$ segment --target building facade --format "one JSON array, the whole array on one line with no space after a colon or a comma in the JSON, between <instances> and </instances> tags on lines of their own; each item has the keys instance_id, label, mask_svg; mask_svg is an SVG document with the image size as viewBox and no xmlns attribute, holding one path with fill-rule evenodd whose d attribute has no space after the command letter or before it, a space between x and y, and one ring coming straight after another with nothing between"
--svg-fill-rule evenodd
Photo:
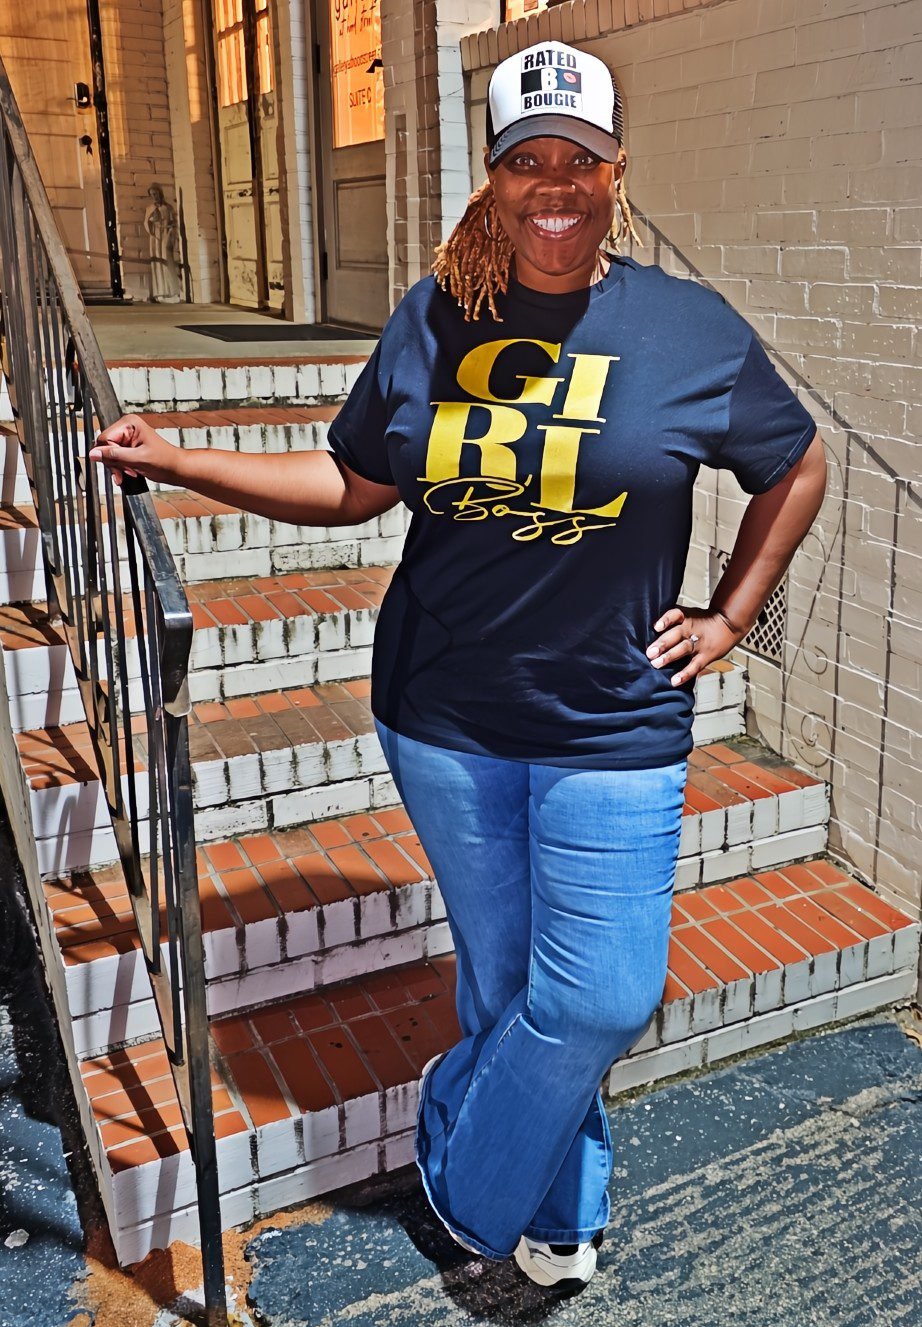
<instances>
[{"instance_id":1,"label":"building facade","mask_svg":"<svg viewBox=\"0 0 922 1327\"><path fill-rule=\"evenodd\" d=\"M922 488L915 440L922 417L922 175L922 3L915 0L529 0L437 0L75 0L36 0L26 9L2 0L0 46L86 298L229 304L302 323L328 322L377 330L408 287L428 271L434 247L450 230L480 179L486 85L494 64L541 37L576 42L610 63L624 95L628 188L646 245L632 256L711 284L752 323L815 417L827 445L830 484L822 511L743 653L751 676L750 732L833 787L829 848L898 904L920 911L922 720ZM732 546L746 498L729 473L705 471L699 478L685 598L706 603Z\"/></svg>"}]
</instances>

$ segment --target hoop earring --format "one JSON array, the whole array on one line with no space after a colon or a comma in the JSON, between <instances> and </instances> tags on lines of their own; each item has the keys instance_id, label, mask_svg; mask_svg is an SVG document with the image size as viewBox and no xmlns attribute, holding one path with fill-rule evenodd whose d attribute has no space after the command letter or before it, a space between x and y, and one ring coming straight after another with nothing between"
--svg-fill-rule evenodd
<instances>
[{"instance_id":1,"label":"hoop earring","mask_svg":"<svg viewBox=\"0 0 922 1327\"><path fill-rule=\"evenodd\" d=\"M484 211L483 218L483 225L486 235L491 241L495 239L495 236L490 227L490 209L488 208Z\"/></svg>"}]
</instances>

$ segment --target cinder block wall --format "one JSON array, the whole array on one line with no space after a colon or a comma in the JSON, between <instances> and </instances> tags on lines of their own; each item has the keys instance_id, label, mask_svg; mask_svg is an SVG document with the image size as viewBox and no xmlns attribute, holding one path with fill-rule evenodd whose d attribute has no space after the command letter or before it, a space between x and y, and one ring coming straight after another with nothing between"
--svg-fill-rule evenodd
<instances>
[{"instance_id":1,"label":"cinder block wall","mask_svg":"<svg viewBox=\"0 0 922 1327\"><path fill-rule=\"evenodd\" d=\"M662 0L573 0L555 9L462 40L462 57L468 74L473 176L482 180L483 104L490 69L503 55L546 36L579 43L611 64L625 96L628 195L838 414L839 423L803 388L828 449L828 489L822 512L790 567L782 666L745 653L751 679L750 732L832 785L831 848L894 900L918 913L922 902L922 815L918 796L922 748L922 490L914 437L922 423L922 170L919 147L922 118L922 3L878 0ZM717 579L714 550L730 550L747 498L729 473L702 470L697 486L693 542L683 598L706 604ZM672 271L687 273L685 262L664 249L659 260ZM650 262L651 247L633 255Z\"/></svg>"},{"instance_id":2,"label":"cinder block wall","mask_svg":"<svg viewBox=\"0 0 922 1327\"><path fill-rule=\"evenodd\" d=\"M168 201L176 207L169 101L165 62L162 0L101 0L100 9L116 207L123 282L127 294L137 299L149 299L150 272L148 237L144 229L144 214L150 202L147 191L152 184L160 184Z\"/></svg>"}]
</instances>

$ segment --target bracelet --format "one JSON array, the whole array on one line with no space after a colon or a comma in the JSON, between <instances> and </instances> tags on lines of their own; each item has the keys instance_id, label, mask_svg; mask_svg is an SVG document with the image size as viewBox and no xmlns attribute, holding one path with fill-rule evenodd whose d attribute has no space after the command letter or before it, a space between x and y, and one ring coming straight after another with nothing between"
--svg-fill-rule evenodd
<instances>
[{"instance_id":1,"label":"bracelet","mask_svg":"<svg viewBox=\"0 0 922 1327\"><path fill-rule=\"evenodd\" d=\"M721 618L723 621L734 634L744 635L745 633L739 628L720 610L711 608L710 611Z\"/></svg>"}]
</instances>

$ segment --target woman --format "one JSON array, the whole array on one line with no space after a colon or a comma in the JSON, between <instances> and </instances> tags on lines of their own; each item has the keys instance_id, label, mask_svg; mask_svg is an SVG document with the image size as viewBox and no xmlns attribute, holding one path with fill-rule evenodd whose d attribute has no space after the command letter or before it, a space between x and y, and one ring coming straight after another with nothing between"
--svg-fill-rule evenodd
<instances>
[{"instance_id":1,"label":"woman","mask_svg":"<svg viewBox=\"0 0 922 1327\"><path fill-rule=\"evenodd\" d=\"M602 249L616 210L630 229L619 99L605 64L581 51L551 41L508 58L490 83L486 182L437 258L434 275L417 283L398 307L330 432L331 452L266 456L173 448L131 415L104 432L91 455L115 470L173 482L277 520L328 525L365 521L403 500L414 512L403 556L381 608L374 653L371 708L395 782L436 872L457 953L457 1005L463 1039L423 1070L417 1128L417 1160L429 1201L458 1243L491 1259L509 1257L539 1285L588 1282L608 1215L612 1145L599 1085L605 1070L639 1038L662 996L696 675L744 638L818 511L826 483L824 449L809 416L767 361L749 325L715 293ZM690 538L693 483L700 464L729 468L752 496L729 564L707 609L676 605Z\"/></svg>"}]
</instances>

